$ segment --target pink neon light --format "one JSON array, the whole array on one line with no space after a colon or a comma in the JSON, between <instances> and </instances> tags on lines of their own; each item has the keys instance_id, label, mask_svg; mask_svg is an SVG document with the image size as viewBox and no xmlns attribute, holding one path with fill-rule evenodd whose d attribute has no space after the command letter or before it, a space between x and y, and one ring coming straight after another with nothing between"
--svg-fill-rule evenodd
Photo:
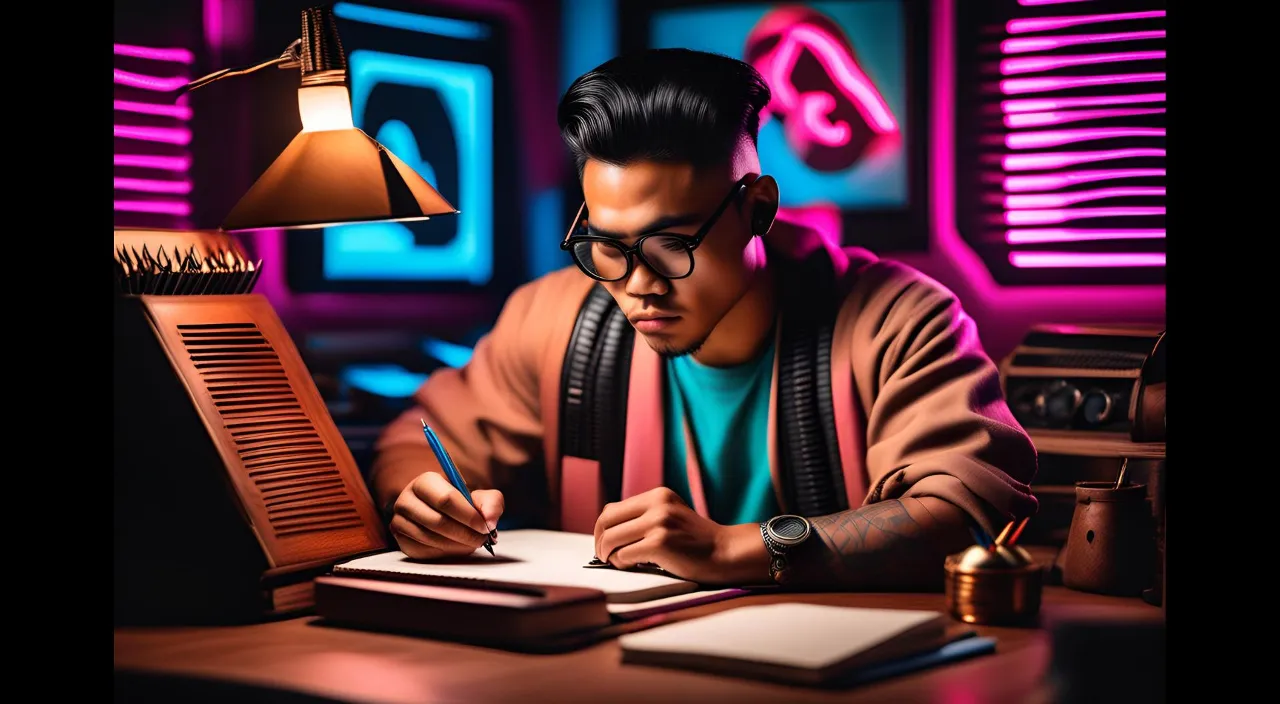
<instances>
[{"instance_id":1,"label":"pink neon light","mask_svg":"<svg viewBox=\"0 0 1280 704\"><path fill-rule=\"evenodd\" d=\"M1145 94L1070 97L1060 98L1037 98L1017 99L1002 101L1001 108L1004 113L1038 112L1077 107L1087 107L1111 105L1120 105L1136 103L1165 102L1166 93L1147 93Z\"/></svg>"},{"instance_id":2,"label":"pink neon light","mask_svg":"<svg viewBox=\"0 0 1280 704\"><path fill-rule=\"evenodd\" d=\"M768 81L773 93L770 109L778 113L798 112L807 137L816 143L830 147L838 147L848 143L852 136L851 127L845 122L831 123L827 117L837 104L833 96L820 92L798 93L789 78L805 48L813 54L837 86L856 107L869 126L879 134L895 132L898 126L887 104L869 79L843 48L839 40L821 28L802 23L788 26L782 33L778 45L771 53L757 61Z\"/></svg>"},{"instance_id":3,"label":"pink neon light","mask_svg":"<svg viewBox=\"0 0 1280 704\"><path fill-rule=\"evenodd\" d=\"M191 164L191 158L187 156L168 156L133 154L114 154L114 166L144 168L180 172L189 171Z\"/></svg>"},{"instance_id":4,"label":"pink neon light","mask_svg":"<svg viewBox=\"0 0 1280 704\"><path fill-rule=\"evenodd\" d=\"M155 193L178 194L186 194L191 192L192 184L189 180L173 181L149 179L115 177L113 189Z\"/></svg>"},{"instance_id":5,"label":"pink neon light","mask_svg":"<svg viewBox=\"0 0 1280 704\"><path fill-rule=\"evenodd\" d=\"M1006 75L1044 71L1074 66L1130 61L1155 60L1166 58L1166 52L1162 50L1138 51L1075 55L1023 57L1011 58L1002 60L1000 66L1001 74Z\"/></svg>"},{"instance_id":6,"label":"pink neon light","mask_svg":"<svg viewBox=\"0 0 1280 704\"><path fill-rule=\"evenodd\" d=\"M1013 210L1005 212L1004 219L1006 225L1034 225L1057 224L1074 220L1107 217L1126 217L1163 215L1167 212L1165 207L1114 207L1112 208L1078 208L1056 209Z\"/></svg>"},{"instance_id":7,"label":"pink neon light","mask_svg":"<svg viewBox=\"0 0 1280 704\"><path fill-rule=\"evenodd\" d=\"M114 110L118 111L171 117L183 120L190 120L192 115L191 108L185 105L171 105L119 100L114 100Z\"/></svg>"},{"instance_id":8,"label":"pink neon light","mask_svg":"<svg viewBox=\"0 0 1280 704\"><path fill-rule=\"evenodd\" d=\"M1165 187L1116 187L1054 194L1050 193L1011 195L1005 196L1005 209L1059 208L1082 202L1122 197L1164 196L1166 192Z\"/></svg>"},{"instance_id":9,"label":"pink neon light","mask_svg":"<svg viewBox=\"0 0 1280 704\"><path fill-rule=\"evenodd\" d=\"M1011 252L1008 257L1011 264L1020 268L1117 267L1137 267L1166 266L1166 255L1162 253L1084 253L1062 252Z\"/></svg>"},{"instance_id":10,"label":"pink neon light","mask_svg":"<svg viewBox=\"0 0 1280 704\"><path fill-rule=\"evenodd\" d=\"M182 216L190 215L191 207L189 203L181 201L170 201L148 200L144 201L132 200L125 201L117 200L114 204L114 210L119 211L164 214Z\"/></svg>"},{"instance_id":11,"label":"pink neon light","mask_svg":"<svg viewBox=\"0 0 1280 704\"><path fill-rule=\"evenodd\" d=\"M1163 137L1167 134L1165 128L1125 127L1113 128L1088 128L1017 133L1006 135L1006 146L1011 149L1044 148L1085 141L1135 137Z\"/></svg>"},{"instance_id":12,"label":"pink neon light","mask_svg":"<svg viewBox=\"0 0 1280 704\"><path fill-rule=\"evenodd\" d=\"M1011 229L1006 232L1006 242L1013 245L1026 244L1036 244L1056 242L1072 242L1135 239L1164 239L1167 232L1163 229L1123 229L1101 230L1077 229L1052 229L1046 228L1029 230L1023 229Z\"/></svg>"},{"instance_id":13,"label":"pink neon light","mask_svg":"<svg viewBox=\"0 0 1280 704\"><path fill-rule=\"evenodd\" d=\"M1036 6L1043 5L1060 4L1078 2L1087 1L1089 0L1018 0L1019 4L1023 6Z\"/></svg>"},{"instance_id":14,"label":"pink neon light","mask_svg":"<svg viewBox=\"0 0 1280 704\"><path fill-rule=\"evenodd\" d=\"M1113 109L1034 112L1005 115L1004 122L1005 126L1011 129L1057 125L1073 122L1166 113L1165 108L1111 108Z\"/></svg>"},{"instance_id":15,"label":"pink neon light","mask_svg":"<svg viewBox=\"0 0 1280 704\"><path fill-rule=\"evenodd\" d=\"M1006 193L1055 190L1083 183L1131 178L1162 177L1166 175L1166 169L1108 169L1046 174L1007 176L1004 180L1004 189Z\"/></svg>"},{"instance_id":16,"label":"pink neon light","mask_svg":"<svg viewBox=\"0 0 1280 704\"><path fill-rule=\"evenodd\" d=\"M186 145L191 142L191 131L186 128L173 128L149 127L126 125L114 125L114 136L120 138L159 142L171 144Z\"/></svg>"},{"instance_id":17,"label":"pink neon light","mask_svg":"<svg viewBox=\"0 0 1280 704\"><path fill-rule=\"evenodd\" d=\"M157 77L134 73L114 68L114 83L141 89L160 92L168 92L176 90L189 82L189 78L183 76L163 77Z\"/></svg>"},{"instance_id":18,"label":"pink neon light","mask_svg":"<svg viewBox=\"0 0 1280 704\"><path fill-rule=\"evenodd\" d=\"M1047 51L1065 47L1086 44L1139 41L1163 38L1167 35L1165 30L1148 30L1142 31L1053 36L1012 38L1004 40L1001 44L1001 51L1005 54L1013 54L1037 51Z\"/></svg>"},{"instance_id":19,"label":"pink neon light","mask_svg":"<svg viewBox=\"0 0 1280 704\"><path fill-rule=\"evenodd\" d=\"M119 55L175 63L190 64L194 63L194 56L189 50L180 48L155 48L121 44L114 44L114 54Z\"/></svg>"},{"instance_id":20,"label":"pink neon light","mask_svg":"<svg viewBox=\"0 0 1280 704\"><path fill-rule=\"evenodd\" d=\"M1060 168L1077 164L1116 159L1152 157L1165 157L1167 152L1163 149L1153 148L1128 148L1110 150L1071 152L1024 154L1007 155L1002 158L1004 171L1018 171Z\"/></svg>"},{"instance_id":21,"label":"pink neon light","mask_svg":"<svg viewBox=\"0 0 1280 704\"><path fill-rule=\"evenodd\" d=\"M1143 82L1163 82L1167 76L1164 72L1118 74L1110 75L1006 79L1000 82L1001 91L1006 94L1017 94L1104 85L1114 85Z\"/></svg>"},{"instance_id":22,"label":"pink neon light","mask_svg":"<svg viewBox=\"0 0 1280 704\"><path fill-rule=\"evenodd\" d=\"M1165 16L1166 12L1162 10L1103 14L1017 19L1011 20L1006 24L1006 31L1010 34L1018 34L1037 31L1050 31L1087 24L1155 18Z\"/></svg>"}]
</instances>

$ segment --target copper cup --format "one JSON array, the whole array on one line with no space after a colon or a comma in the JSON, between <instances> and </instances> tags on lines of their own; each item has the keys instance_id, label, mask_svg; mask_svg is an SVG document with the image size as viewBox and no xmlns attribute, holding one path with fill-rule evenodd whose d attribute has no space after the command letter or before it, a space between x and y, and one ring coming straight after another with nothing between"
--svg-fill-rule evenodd
<instances>
[{"instance_id":1,"label":"copper cup","mask_svg":"<svg viewBox=\"0 0 1280 704\"><path fill-rule=\"evenodd\" d=\"M1153 581L1152 562L1155 556L1154 528L1145 484L1133 484L1117 487L1111 482L1077 482L1076 487L1076 503L1067 540L1063 549L1062 576L1064 586L1075 590L1122 596L1136 596Z\"/></svg>"},{"instance_id":2,"label":"copper cup","mask_svg":"<svg viewBox=\"0 0 1280 704\"><path fill-rule=\"evenodd\" d=\"M951 615L962 622L973 624L1014 626L1032 624L1037 620L1040 608L1042 587L1042 568L1020 547L999 547L992 549L975 545L962 552L947 557L944 563L946 604Z\"/></svg>"}]
</instances>

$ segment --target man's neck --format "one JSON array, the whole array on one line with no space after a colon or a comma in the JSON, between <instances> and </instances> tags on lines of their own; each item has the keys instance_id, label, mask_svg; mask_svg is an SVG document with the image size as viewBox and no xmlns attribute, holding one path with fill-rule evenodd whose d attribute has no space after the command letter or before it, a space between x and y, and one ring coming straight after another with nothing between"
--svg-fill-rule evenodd
<instances>
[{"instance_id":1,"label":"man's neck","mask_svg":"<svg viewBox=\"0 0 1280 704\"><path fill-rule=\"evenodd\" d=\"M774 267L767 263L757 271L749 288L718 324L693 357L701 364L713 367L728 367L745 363L753 359L764 349L774 328L776 312L775 280Z\"/></svg>"}]
</instances>

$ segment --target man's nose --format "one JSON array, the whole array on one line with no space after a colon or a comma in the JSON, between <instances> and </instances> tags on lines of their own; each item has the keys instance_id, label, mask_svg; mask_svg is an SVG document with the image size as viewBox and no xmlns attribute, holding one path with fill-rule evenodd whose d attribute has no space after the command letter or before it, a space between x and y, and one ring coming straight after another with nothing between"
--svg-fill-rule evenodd
<instances>
[{"instance_id":1,"label":"man's nose","mask_svg":"<svg viewBox=\"0 0 1280 704\"><path fill-rule=\"evenodd\" d=\"M632 271L627 280L626 289L627 294L634 297L655 296L665 295L669 288L669 281L655 273L637 257Z\"/></svg>"}]
</instances>

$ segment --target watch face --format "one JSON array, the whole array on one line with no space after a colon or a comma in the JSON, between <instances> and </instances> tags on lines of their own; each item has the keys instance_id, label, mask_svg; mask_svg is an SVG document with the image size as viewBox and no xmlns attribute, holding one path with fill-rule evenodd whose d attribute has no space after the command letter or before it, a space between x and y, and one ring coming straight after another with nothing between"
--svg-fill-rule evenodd
<instances>
[{"instance_id":1,"label":"watch face","mask_svg":"<svg viewBox=\"0 0 1280 704\"><path fill-rule=\"evenodd\" d=\"M799 516L784 515L772 519L768 524L767 528L772 537L779 542L786 545L794 545L807 538L811 529L809 522L805 519Z\"/></svg>"}]
</instances>

